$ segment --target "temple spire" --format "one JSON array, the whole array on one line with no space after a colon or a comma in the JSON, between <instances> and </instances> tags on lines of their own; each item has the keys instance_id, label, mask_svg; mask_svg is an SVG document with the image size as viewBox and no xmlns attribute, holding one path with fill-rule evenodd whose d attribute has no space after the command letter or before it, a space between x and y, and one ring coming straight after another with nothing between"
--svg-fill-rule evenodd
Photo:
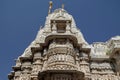
<instances>
[{"instance_id":1,"label":"temple spire","mask_svg":"<svg viewBox=\"0 0 120 80\"><path fill-rule=\"evenodd\" d=\"M62 4L62 9L64 9L64 4Z\"/></svg>"},{"instance_id":2,"label":"temple spire","mask_svg":"<svg viewBox=\"0 0 120 80\"><path fill-rule=\"evenodd\" d=\"M48 14L52 13L51 12L52 7L53 3L51 0L49 3L49 9Z\"/></svg>"}]
</instances>

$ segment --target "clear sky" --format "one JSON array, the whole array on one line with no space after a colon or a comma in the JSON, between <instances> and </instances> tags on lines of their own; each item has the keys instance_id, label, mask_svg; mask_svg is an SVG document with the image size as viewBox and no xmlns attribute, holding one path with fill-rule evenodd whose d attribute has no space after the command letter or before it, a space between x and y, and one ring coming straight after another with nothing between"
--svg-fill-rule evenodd
<instances>
[{"instance_id":1,"label":"clear sky","mask_svg":"<svg viewBox=\"0 0 120 80\"><path fill-rule=\"evenodd\" d=\"M48 4L49 0L0 0L0 80L7 80L7 75L12 69L11 67L15 65L14 59L15 59L22 54L25 49L34 39L38 31L40 26L44 26L45 21L48 11ZM93 42L104 41L104 42L108 40L112 37L118 35L120 35L120 0L52 0L53 2L53 10L62 6L60 5L63 3L65 4L65 8L74 18L76 22L77 26L81 31L83 34L87 42L91 44Z\"/></svg>"}]
</instances>

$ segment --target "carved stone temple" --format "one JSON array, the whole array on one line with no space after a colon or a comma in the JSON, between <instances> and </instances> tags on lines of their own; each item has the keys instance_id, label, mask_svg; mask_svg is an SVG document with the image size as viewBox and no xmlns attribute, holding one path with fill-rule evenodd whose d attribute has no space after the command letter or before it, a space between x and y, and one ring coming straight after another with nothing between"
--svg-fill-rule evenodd
<instances>
[{"instance_id":1,"label":"carved stone temple","mask_svg":"<svg viewBox=\"0 0 120 80\"><path fill-rule=\"evenodd\" d=\"M96 42L92 44L88 44L84 38L83 35L76 25L74 19L71 15L67 13L67 11L62 8L57 9L52 12L51 11L51 5L53 4L50 4L48 17L47 15L46 20L44 27L43 27L39 30L37 35L35 39L25 50L23 54L16 59L16 65L12 67L13 71L8 75L9 80L120 80L120 36L116 36L105 42Z\"/></svg>"}]
</instances>

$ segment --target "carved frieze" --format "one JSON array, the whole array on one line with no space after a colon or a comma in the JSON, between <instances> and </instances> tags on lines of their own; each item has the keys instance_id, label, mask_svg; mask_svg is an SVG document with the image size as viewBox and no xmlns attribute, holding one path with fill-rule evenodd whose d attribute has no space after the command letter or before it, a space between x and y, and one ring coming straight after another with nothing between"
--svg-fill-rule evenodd
<instances>
[{"instance_id":1,"label":"carved frieze","mask_svg":"<svg viewBox=\"0 0 120 80\"><path fill-rule=\"evenodd\" d=\"M47 70L78 70L78 68L77 67L73 65L68 65L70 64L66 65L68 64L57 64L53 65L47 66Z\"/></svg>"}]
</instances>

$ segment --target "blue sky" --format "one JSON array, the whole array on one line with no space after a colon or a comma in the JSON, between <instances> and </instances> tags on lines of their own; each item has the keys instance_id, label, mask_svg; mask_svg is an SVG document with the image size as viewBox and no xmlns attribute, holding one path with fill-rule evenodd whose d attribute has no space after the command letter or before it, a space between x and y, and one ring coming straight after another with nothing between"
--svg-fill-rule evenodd
<instances>
[{"instance_id":1,"label":"blue sky","mask_svg":"<svg viewBox=\"0 0 120 80\"><path fill-rule=\"evenodd\" d=\"M0 0L0 60L0 80L7 80L7 75L12 69L11 67L15 65L14 59L15 59L22 54L25 49L34 39L40 27L40 26L44 26L45 21L48 11L48 4L49 0ZM78 28L80 29L84 36L87 42L89 43L101 41L106 41L112 37L113 36L120 35L120 0L52 0L53 2L53 10L62 6L60 5L63 3L65 4L65 8L74 18L76 22Z\"/></svg>"}]
</instances>

